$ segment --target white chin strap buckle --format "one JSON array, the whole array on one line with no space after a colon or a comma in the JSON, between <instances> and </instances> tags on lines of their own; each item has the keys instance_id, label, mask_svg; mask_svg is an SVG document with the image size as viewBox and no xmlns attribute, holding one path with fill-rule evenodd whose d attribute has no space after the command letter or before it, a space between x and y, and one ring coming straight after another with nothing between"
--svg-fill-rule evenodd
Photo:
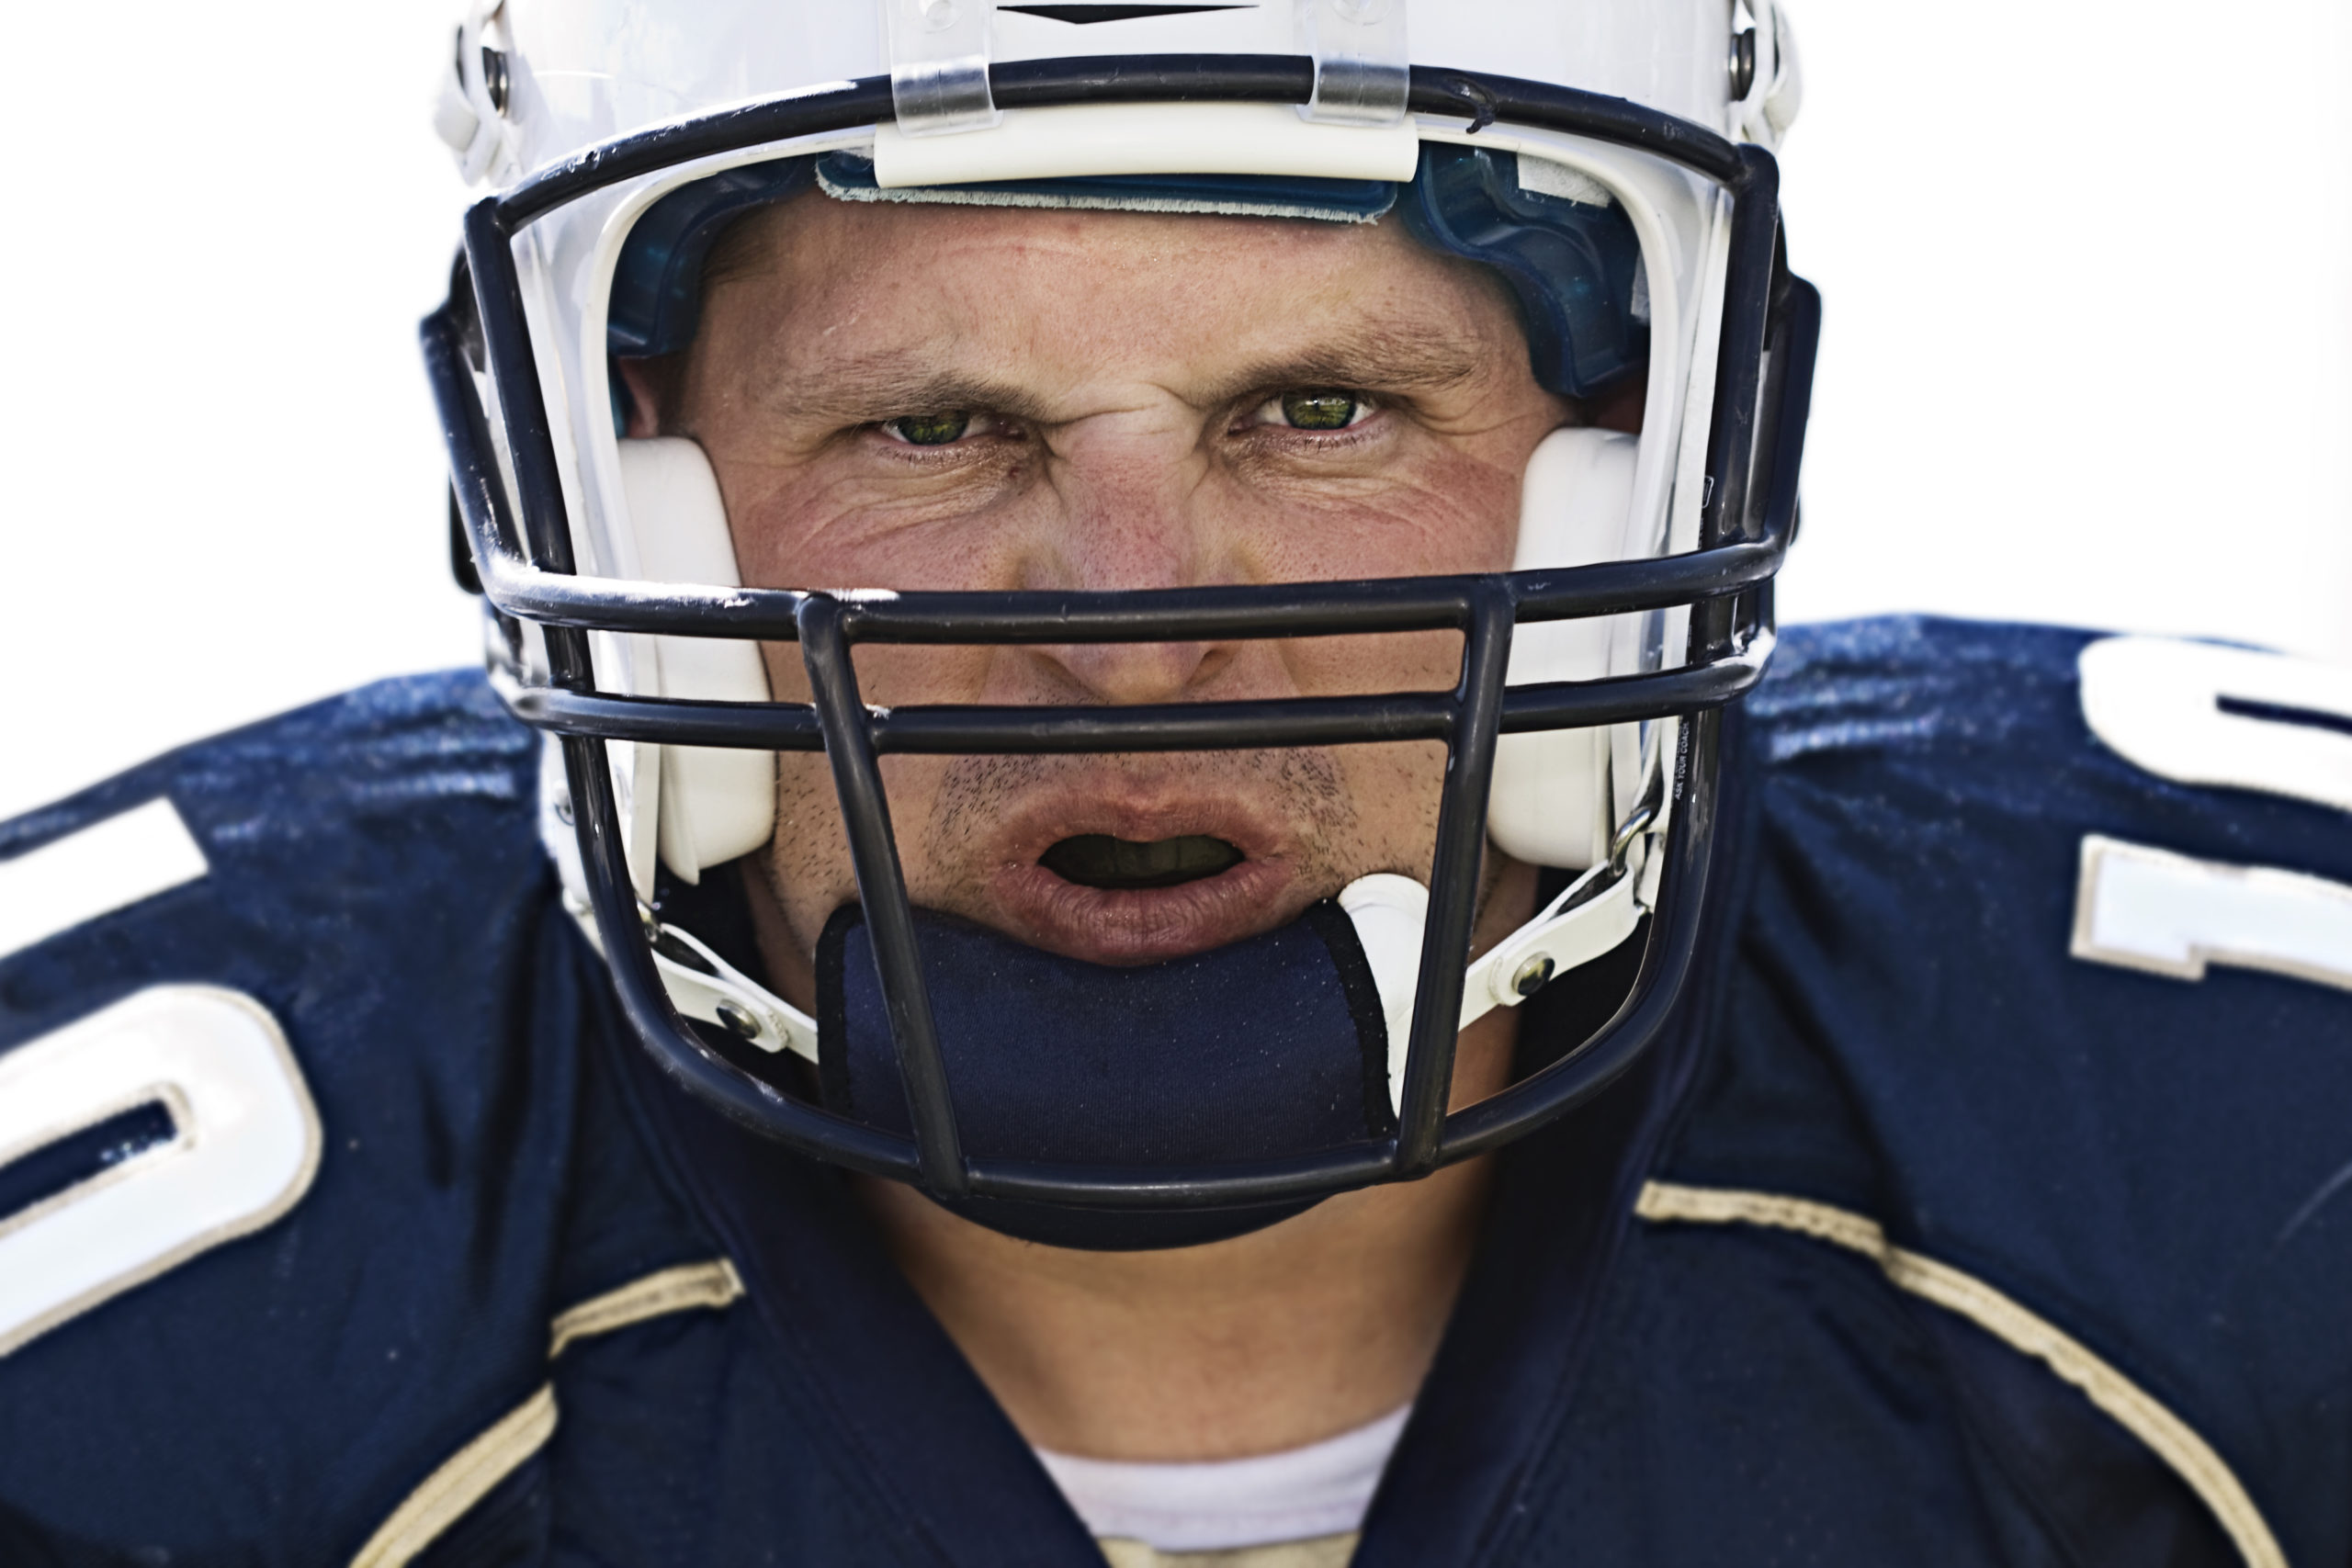
<instances>
[{"instance_id":1,"label":"white chin strap buckle","mask_svg":"<svg viewBox=\"0 0 2352 1568\"><path fill-rule=\"evenodd\" d=\"M1580 875L1544 910L1467 967L1457 1029L1464 1029L1497 1007L1517 1007L1560 974L1589 963L1622 945L1649 908L1643 897L1650 842L1645 814L1621 830L1611 857ZM1353 924L1381 996L1389 1047L1388 1077L1393 1104L1401 1089L1415 1002L1429 894L1425 886L1408 876L1377 873L1344 887L1338 899Z\"/></svg>"},{"instance_id":2,"label":"white chin strap buckle","mask_svg":"<svg viewBox=\"0 0 2352 1568\"><path fill-rule=\"evenodd\" d=\"M818 1060L818 1032L815 1021L729 964L699 940L677 926L664 926L641 907L640 912L658 972L673 1003L684 1017L718 1025L750 1044L770 1054L787 1049L813 1063ZM585 902L566 897L566 908L601 954L604 948L593 912Z\"/></svg>"}]
</instances>

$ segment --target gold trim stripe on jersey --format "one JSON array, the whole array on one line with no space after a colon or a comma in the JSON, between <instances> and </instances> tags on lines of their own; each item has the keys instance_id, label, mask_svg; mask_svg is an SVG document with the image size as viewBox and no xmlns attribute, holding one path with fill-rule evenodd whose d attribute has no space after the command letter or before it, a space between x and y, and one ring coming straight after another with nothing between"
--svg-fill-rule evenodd
<instances>
[{"instance_id":1,"label":"gold trim stripe on jersey","mask_svg":"<svg viewBox=\"0 0 2352 1568\"><path fill-rule=\"evenodd\" d=\"M556 1428L558 1405L549 1382L438 1467L402 1501L352 1561L351 1568L404 1568L501 1483L547 1445ZM730 1261L723 1258L662 1270L577 1305L558 1315L550 1325L550 1361L571 1344L663 1315L697 1309L723 1309L745 1293Z\"/></svg>"},{"instance_id":2,"label":"gold trim stripe on jersey","mask_svg":"<svg viewBox=\"0 0 2352 1568\"><path fill-rule=\"evenodd\" d=\"M1966 1318L2014 1348L2041 1361L2150 1449L2188 1485L2211 1510L2249 1568L2287 1568L2286 1557L2249 1495L2220 1454L2183 1420L2076 1339L1996 1288L1957 1269L1890 1243L1881 1224L1857 1213L1820 1202L1751 1190L1693 1187L1646 1181L1634 1205L1637 1216L1657 1223L1745 1224L1798 1233L1849 1249L1873 1260L1895 1286Z\"/></svg>"}]
</instances>

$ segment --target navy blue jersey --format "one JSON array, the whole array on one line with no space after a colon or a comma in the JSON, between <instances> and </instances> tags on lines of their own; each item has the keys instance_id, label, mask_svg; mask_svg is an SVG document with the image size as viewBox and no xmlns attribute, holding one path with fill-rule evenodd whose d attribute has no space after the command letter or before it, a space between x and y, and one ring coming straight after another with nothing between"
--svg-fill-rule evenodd
<instances>
[{"instance_id":1,"label":"navy blue jersey","mask_svg":"<svg viewBox=\"0 0 2352 1568\"><path fill-rule=\"evenodd\" d=\"M2167 728L2160 655L2086 694L2083 633L1895 618L1796 631L1727 737L1724 824L1703 963L1668 1037L1597 1102L1503 1154L1481 1247L1445 1342L1365 1523L1358 1563L2317 1564L2352 1552L2352 735L2324 704L2194 694ZM882 1251L840 1176L741 1134L669 1087L628 1042L596 959L563 912L534 828L537 746L472 675L390 682L177 753L0 829L0 890L64 886L55 907L9 914L33 940L0 960L0 1564L1100 1564L1082 1524ZM1521 1046L1532 1064L1595 1024L1618 954L1528 1003ZM2215 734L2286 739L2201 759L2179 739Z\"/></svg>"}]
</instances>

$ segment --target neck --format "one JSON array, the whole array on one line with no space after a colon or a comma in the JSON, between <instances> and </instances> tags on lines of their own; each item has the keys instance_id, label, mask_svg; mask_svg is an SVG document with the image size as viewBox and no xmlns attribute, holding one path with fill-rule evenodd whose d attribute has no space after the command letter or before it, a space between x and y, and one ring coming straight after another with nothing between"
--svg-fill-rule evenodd
<instances>
[{"instance_id":1,"label":"neck","mask_svg":"<svg viewBox=\"0 0 2352 1568\"><path fill-rule=\"evenodd\" d=\"M1112 1460L1209 1461L1301 1447L1381 1417L1413 1398L1434 1354L1470 1261L1489 1182L1487 1162L1477 1159L1419 1180L1342 1194L1276 1226L1209 1246L1154 1252L1108 1253L1059 1249L1015 1240L954 1216L900 1184L869 1180L865 1196L900 1267L1027 1440L1053 1451ZM1458 1105L1503 1087L1516 1018L1494 1013L1462 1035L1453 1093Z\"/></svg>"},{"instance_id":2,"label":"neck","mask_svg":"<svg viewBox=\"0 0 2352 1568\"><path fill-rule=\"evenodd\" d=\"M1304 1446L1380 1418L1414 1398L1436 1351L1474 1252L1492 1174L1483 1157L1417 1180L1344 1193L1280 1224L1206 1247L1131 1253L1084 1252L1019 1241L955 1216L904 1185L865 1178L859 1186L898 1265L1024 1438L1044 1450L1097 1459L1170 1461L1227 1460ZM1518 1024L1516 1010L1496 1010L1460 1034L1449 1102L1457 1109L1507 1087ZM1491 854L1472 957L1532 917L1537 886L1533 867ZM813 992L806 954L792 941L765 878L749 878L750 908L773 972Z\"/></svg>"}]
</instances>

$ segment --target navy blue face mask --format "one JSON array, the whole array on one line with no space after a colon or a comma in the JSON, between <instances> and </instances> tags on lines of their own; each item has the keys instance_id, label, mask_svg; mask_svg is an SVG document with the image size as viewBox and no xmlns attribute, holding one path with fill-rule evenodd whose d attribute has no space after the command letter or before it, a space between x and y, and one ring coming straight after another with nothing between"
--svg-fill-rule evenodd
<instances>
[{"instance_id":1,"label":"navy blue face mask","mask_svg":"<svg viewBox=\"0 0 2352 1568\"><path fill-rule=\"evenodd\" d=\"M1285 927L1221 948L1151 965L1111 968L1052 954L958 919L917 910L918 939L963 1144L973 1156L1125 1165L1238 1161L1341 1145L1394 1132L1383 1009L1372 971L1348 915L1326 899ZM898 1134L911 1130L863 911L850 905L831 919L818 946L820 1077L828 1108ZM1025 1240L1102 1251L1194 1246L1245 1234L1303 1212L1311 1202L1142 1215L998 1199L963 1199L947 1205L964 1217Z\"/></svg>"}]
</instances>

